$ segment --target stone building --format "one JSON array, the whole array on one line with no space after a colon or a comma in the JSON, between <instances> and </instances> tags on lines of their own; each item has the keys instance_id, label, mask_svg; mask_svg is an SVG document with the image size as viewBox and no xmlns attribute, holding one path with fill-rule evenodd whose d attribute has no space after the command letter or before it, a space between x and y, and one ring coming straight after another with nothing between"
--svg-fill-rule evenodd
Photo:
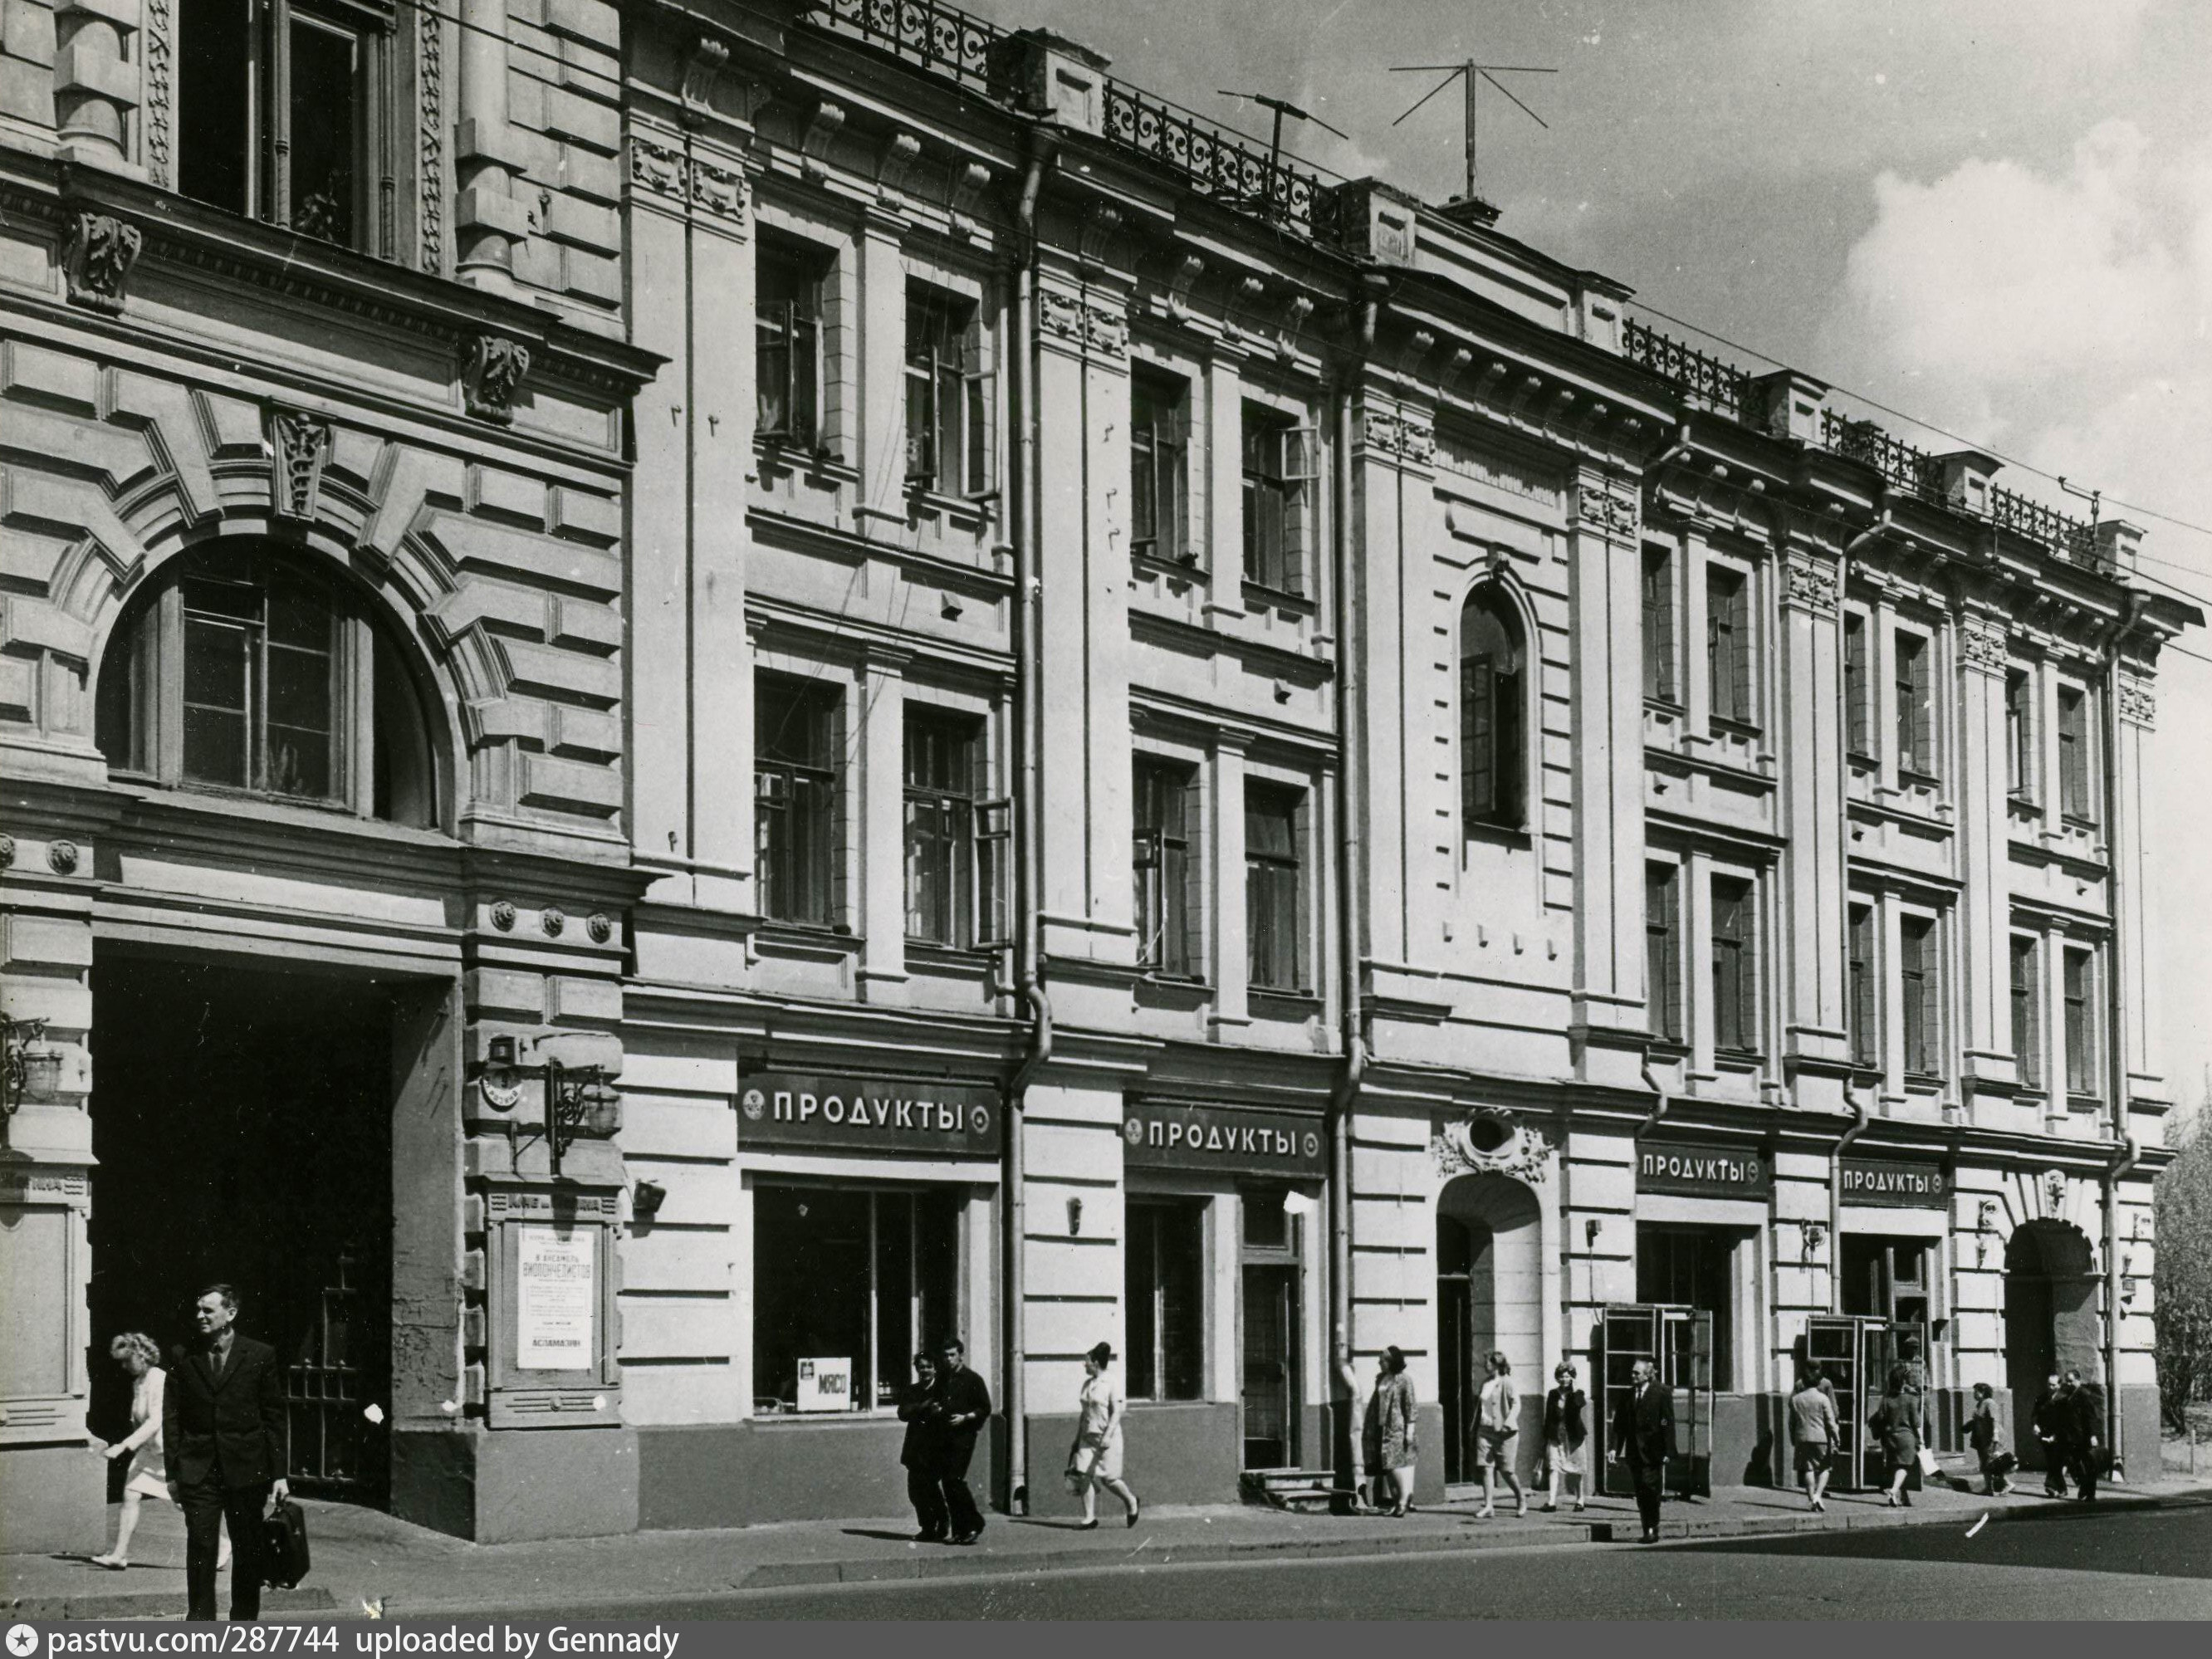
<instances>
[{"instance_id":1,"label":"stone building","mask_svg":"<svg viewBox=\"0 0 2212 1659\"><path fill-rule=\"evenodd\" d=\"M1482 1357L1506 1353L1532 1413L1563 1355L1598 1400L1650 1353L1682 1392L1684 1486L1779 1480L1780 1401L1802 1362L1832 1365L1854 1421L1908 1339L1922 1343L1949 1445L1970 1385L2031 1390L2055 1364L2105 1381L2126 1444L2155 1439L2148 1200L2169 1097L2150 1066L2142 791L2159 649L2198 616L2134 584L2135 529L2066 519L1997 485L1990 458L1915 451L1793 372L1753 377L1634 323L1626 287L1514 240L1487 208L1322 178L1142 92L1079 44L927 4L477 0L375 14L357 38L358 146L314 192L274 115L248 106L232 161L199 171L172 118L209 62L161 3L60 11L8 0L5 468L5 996L26 1078L8 1125L12 1358L0 1474L50 1464L38 1504L9 1498L9 1538L88 1535L82 1440L113 1328L175 1335L179 1294L228 1276L293 1362L295 1465L427 1522L479 1539L896 1512L897 1397L915 1351L957 1334L1003 1408L978 1475L1000 1501L1053 1509L1087 1348L1121 1352L1136 1484L1150 1500L1324 1502L1358 1456L1347 1425L1387 1345L1405 1352L1423 1404L1421 1497L1468 1480ZM356 15L295 0L313 40Z\"/></svg>"}]
</instances>

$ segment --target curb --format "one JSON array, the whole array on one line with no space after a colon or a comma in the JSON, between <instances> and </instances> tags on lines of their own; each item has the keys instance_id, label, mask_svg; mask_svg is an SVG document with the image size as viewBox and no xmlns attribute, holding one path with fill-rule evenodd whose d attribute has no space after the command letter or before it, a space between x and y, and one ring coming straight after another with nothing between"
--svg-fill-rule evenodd
<instances>
[{"instance_id":1,"label":"curb","mask_svg":"<svg viewBox=\"0 0 2212 1659\"><path fill-rule=\"evenodd\" d=\"M0 1602L0 1611L15 1619L52 1621L122 1619L164 1616L181 1619L185 1606L182 1596L167 1591L21 1597ZM263 1613L318 1613L332 1610L337 1605L328 1589L308 1588L265 1590L262 1598Z\"/></svg>"}]
</instances>

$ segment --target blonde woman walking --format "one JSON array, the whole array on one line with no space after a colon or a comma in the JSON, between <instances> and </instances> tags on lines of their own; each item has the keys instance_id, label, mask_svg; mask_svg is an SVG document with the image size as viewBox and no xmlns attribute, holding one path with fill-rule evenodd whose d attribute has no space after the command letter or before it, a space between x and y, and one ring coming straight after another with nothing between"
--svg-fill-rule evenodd
<instances>
[{"instance_id":1,"label":"blonde woman walking","mask_svg":"<svg viewBox=\"0 0 2212 1659\"><path fill-rule=\"evenodd\" d=\"M112 1550L90 1558L93 1564L114 1571L128 1568L131 1547L145 1498L169 1501L162 1433L166 1373L159 1365L160 1350L149 1336L136 1332L117 1335L110 1344L109 1353L134 1379L130 1416L133 1429L126 1437L106 1448L108 1461L130 1458L116 1541ZM217 1571L228 1565L231 1543L226 1531L221 1537Z\"/></svg>"},{"instance_id":2,"label":"blonde woman walking","mask_svg":"<svg viewBox=\"0 0 2212 1659\"><path fill-rule=\"evenodd\" d=\"M1476 1518L1493 1518L1497 1479L1501 1475L1516 1500L1518 1516L1528 1515L1528 1499L1514 1470L1521 1400L1510 1376L1510 1363L1502 1352L1493 1350L1486 1358L1490 1375L1480 1390L1479 1425L1485 1494L1484 1504Z\"/></svg>"},{"instance_id":3,"label":"blonde woman walking","mask_svg":"<svg viewBox=\"0 0 2212 1659\"><path fill-rule=\"evenodd\" d=\"M1080 1492L1084 1511L1083 1529L1097 1529L1097 1489L1102 1485L1125 1504L1125 1526L1133 1528L1139 1520L1139 1503L1123 1477L1123 1425L1127 1414L1126 1395L1109 1369L1116 1357L1109 1345L1101 1341L1085 1356L1086 1379L1081 1391L1079 1419L1067 1470L1070 1483Z\"/></svg>"}]
</instances>

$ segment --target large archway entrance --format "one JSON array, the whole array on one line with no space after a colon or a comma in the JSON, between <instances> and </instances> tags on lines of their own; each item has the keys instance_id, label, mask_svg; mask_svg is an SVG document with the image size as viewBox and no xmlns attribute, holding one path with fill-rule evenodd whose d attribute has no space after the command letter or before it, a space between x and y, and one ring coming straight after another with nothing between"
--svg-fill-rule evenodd
<instances>
[{"instance_id":1,"label":"large archway entrance","mask_svg":"<svg viewBox=\"0 0 2212 1659\"><path fill-rule=\"evenodd\" d=\"M1523 1396L1540 1408L1544 1390L1540 1211L1535 1197L1525 1185L1503 1174L1486 1173L1459 1176L1444 1188L1437 1202L1437 1291L1438 1378L1443 1411L1445 1479L1449 1484L1480 1480L1480 1453L1476 1426L1486 1357L1493 1348L1506 1354Z\"/></svg>"},{"instance_id":2,"label":"large archway entrance","mask_svg":"<svg viewBox=\"0 0 2212 1659\"><path fill-rule=\"evenodd\" d=\"M2014 1231L2006 1251L2005 1291L2007 1379L2014 1401L2015 1448L2025 1464L2042 1467L2042 1448L2033 1430L2031 1409L2051 1375L2075 1370L2093 1383L2101 1378L2100 1290L2090 1241L2078 1230L2062 1222L2037 1219Z\"/></svg>"}]
</instances>

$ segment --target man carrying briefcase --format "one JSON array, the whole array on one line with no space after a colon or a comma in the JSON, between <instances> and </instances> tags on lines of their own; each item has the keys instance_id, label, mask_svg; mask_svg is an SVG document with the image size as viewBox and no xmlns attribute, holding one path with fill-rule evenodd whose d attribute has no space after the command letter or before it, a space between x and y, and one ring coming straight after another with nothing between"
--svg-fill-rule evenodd
<instances>
[{"instance_id":1,"label":"man carrying briefcase","mask_svg":"<svg viewBox=\"0 0 2212 1659\"><path fill-rule=\"evenodd\" d=\"M186 1561L189 1620L214 1620L217 1543L226 1520L234 1547L231 1620L256 1620L265 1574L264 1514L271 1498L289 1499L289 1484L283 1475L285 1411L278 1359L272 1347L237 1334L238 1296L231 1285L209 1285L198 1299L193 1314L201 1340L173 1352L164 1399L164 1435L171 1497L184 1510L187 1528Z\"/></svg>"}]
</instances>

